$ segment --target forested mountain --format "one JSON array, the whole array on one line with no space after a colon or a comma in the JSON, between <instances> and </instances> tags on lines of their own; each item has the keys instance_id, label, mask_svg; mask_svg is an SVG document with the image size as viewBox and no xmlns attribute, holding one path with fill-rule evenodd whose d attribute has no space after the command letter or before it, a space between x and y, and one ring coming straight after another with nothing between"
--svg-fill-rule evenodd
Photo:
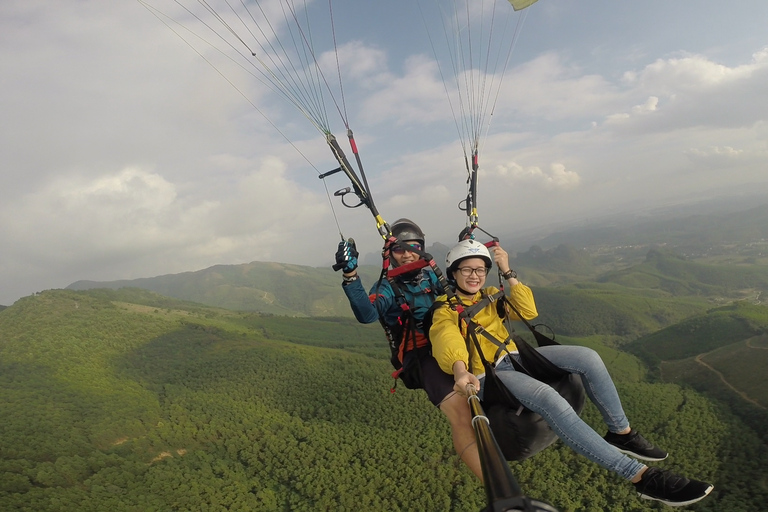
<instances>
[{"instance_id":1,"label":"forested mountain","mask_svg":"<svg viewBox=\"0 0 768 512\"><path fill-rule=\"evenodd\" d=\"M768 291L768 266L760 265L720 265L698 263L671 252L652 249L647 254L644 263L618 271L606 273L598 278L598 282L613 283L634 288L653 288L662 290L674 296L719 296L734 297L743 292L748 296Z\"/></svg>"},{"instance_id":2,"label":"forested mountain","mask_svg":"<svg viewBox=\"0 0 768 512\"><path fill-rule=\"evenodd\" d=\"M348 304L341 290L341 276L329 267L323 268L268 262L253 262L240 265L218 265L199 271L145 278L105 282L79 281L70 285L66 289L81 290L100 288L120 289L126 286L150 290L165 296L238 311L250 311L291 316L351 316ZM361 267L360 272L368 283L373 284L379 276L381 267Z\"/></svg>"},{"instance_id":3,"label":"forested mountain","mask_svg":"<svg viewBox=\"0 0 768 512\"><path fill-rule=\"evenodd\" d=\"M556 331L568 336L582 337L596 335L611 335L623 341L627 341L641 335L650 333L701 312L712 306L710 302L702 298L674 298L656 289L630 290L625 287L595 283L584 283L554 288L533 287L540 316L535 321L545 323Z\"/></svg>"},{"instance_id":4,"label":"forested mountain","mask_svg":"<svg viewBox=\"0 0 768 512\"><path fill-rule=\"evenodd\" d=\"M78 282L69 287L88 291L53 291L26 298L0 312L0 380L4 393L0 414L13 419L0 427L0 510L200 510L290 510L480 510L484 491L452 453L447 424L421 394L403 389L389 397L387 353L379 327L354 323L336 273L327 268L256 262L245 265L222 265L178 275L108 283ZM714 217L698 216L652 228L639 222L632 245L619 245L622 235L605 244L604 233L555 244L549 239L513 256L510 263L535 292L541 322L554 329L561 342L588 345L599 351L610 368L634 424L672 453L666 467L716 482L715 494L691 510L764 511L768 490L757 483L768 479L766 384L768 309L762 303L768 288L767 243L761 226L739 226L739 221L759 219L764 211ZM643 511L663 508L637 500L627 485L558 444L512 469L526 492L568 511ZM361 266L365 286L375 284L380 266ZM584 418L602 430L596 410L588 405ZM434 243L429 249L441 265L447 247ZM678 236L693 226L697 236Z\"/></svg>"},{"instance_id":5,"label":"forested mountain","mask_svg":"<svg viewBox=\"0 0 768 512\"><path fill-rule=\"evenodd\" d=\"M629 340L654 332L705 312L711 308L737 300L746 299L758 302L768 290L768 265L719 265L699 263L666 251L650 250L644 262L619 271L612 271L599 276L593 281L586 280L556 287L533 286L540 312L540 320L566 335L572 336L613 335Z\"/></svg>"},{"instance_id":6,"label":"forested mountain","mask_svg":"<svg viewBox=\"0 0 768 512\"><path fill-rule=\"evenodd\" d=\"M768 307L742 301L712 309L704 313L695 315L680 322L643 337L636 339L626 347L641 356L654 365L666 360L675 360L688 358L756 336L768 333Z\"/></svg>"},{"instance_id":7,"label":"forested mountain","mask_svg":"<svg viewBox=\"0 0 768 512\"><path fill-rule=\"evenodd\" d=\"M452 452L448 425L422 393L399 388L392 396L386 348L378 328L339 318L290 318L222 310L174 300L137 289L50 292L26 297L0 313L0 459L0 510L40 511L238 511L395 510L410 511L481 510L485 497L482 487ZM616 380L633 424L672 453L663 466L715 482L714 495L688 509L703 511L759 512L768 500L768 489L755 483L768 479L768 454L757 434L720 403L679 385L648 382L639 360L604 344L594 337L563 341L590 344L601 352ZM511 466L524 491L565 511L652 511L663 507L638 499L629 485L558 443L532 459ZM597 411L589 405L583 416L602 432Z\"/></svg>"},{"instance_id":8,"label":"forested mountain","mask_svg":"<svg viewBox=\"0 0 768 512\"><path fill-rule=\"evenodd\" d=\"M646 334L710 307L718 300L721 304L734 299L755 298L768 291L768 265L746 264L703 263L663 249L649 249L642 262L598 274L606 256L563 245L546 250L536 246L510 260L523 281L532 286L539 300L545 304L546 318L565 332L577 336L608 332L629 335ZM166 296L238 311L251 311L291 316L352 316L340 284L340 276L330 269L285 264L254 262L241 265L219 265L195 272L131 280L104 282L78 281L67 288L75 290L132 287L150 290ZM366 287L372 287L380 276L380 267L361 266L359 270ZM584 325L584 316L592 316L589 327ZM440 250L440 243L431 247Z\"/></svg>"}]
</instances>

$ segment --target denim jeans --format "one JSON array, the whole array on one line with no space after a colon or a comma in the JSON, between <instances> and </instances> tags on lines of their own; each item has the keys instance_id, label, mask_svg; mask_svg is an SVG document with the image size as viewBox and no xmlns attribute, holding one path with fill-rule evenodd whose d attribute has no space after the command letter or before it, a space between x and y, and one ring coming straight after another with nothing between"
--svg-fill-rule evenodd
<instances>
[{"instance_id":1,"label":"denim jeans","mask_svg":"<svg viewBox=\"0 0 768 512\"><path fill-rule=\"evenodd\" d=\"M567 401L550 386L514 369L509 359L505 358L495 366L498 377L525 407L541 415L561 440L578 453L630 481L646 466L620 452L608 443L578 416ZM601 358L594 350L580 346L557 345L540 347L536 349L558 367L580 376L588 396L599 410L609 430L615 433L624 430L629 424L614 384ZM481 378L480 395L482 399L483 382Z\"/></svg>"}]
</instances>

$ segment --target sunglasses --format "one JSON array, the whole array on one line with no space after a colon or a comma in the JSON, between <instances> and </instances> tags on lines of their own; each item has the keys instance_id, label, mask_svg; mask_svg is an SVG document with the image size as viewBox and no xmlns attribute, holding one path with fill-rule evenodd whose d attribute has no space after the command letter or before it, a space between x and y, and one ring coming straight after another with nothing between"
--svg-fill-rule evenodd
<instances>
[{"instance_id":1,"label":"sunglasses","mask_svg":"<svg viewBox=\"0 0 768 512\"><path fill-rule=\"evenodd\" d=\"M410 249L404 249L403 247L395 246L390 250L394 253L397 254L401 254L407 251L411 253ZM412 248L416 250L422 250L422 245L419 243L410 243L405 245L408 247Z\"/></svg>"}]
</instances>

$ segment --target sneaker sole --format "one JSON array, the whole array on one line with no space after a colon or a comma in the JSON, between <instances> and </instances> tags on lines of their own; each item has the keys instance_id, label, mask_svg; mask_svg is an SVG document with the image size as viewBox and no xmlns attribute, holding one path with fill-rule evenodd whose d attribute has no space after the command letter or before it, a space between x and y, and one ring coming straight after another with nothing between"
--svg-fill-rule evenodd
<instances>
[{"instance_id":1,"label":"sneaker sole","mask_svg":"<svg viewBox=\"0 0 768 512\"><path fill-rule=\"evenodd\" d=\"M629 455L641 460L654 462L658 461L662 461L666 459L669 454L667 454L662 458L654 458L644 455L639 454L631 451L620 448L614 445L610 445L615 448L620 452L624 454Z\"/></svg>"},{"instance_id":2,"label":"sneaker sole","mask_svg":"<svg viewBox=\"0 0 768 512\"><path fill-rule=\"evenodd\" d=\"M711 485L703 492L705 493L701 496L684 502L678 502L670 501L659 498L654 497L640 493L637 493L640 498L648 500L658 501L672 507L677 507L689 505L697 502L701 500L710 494L714 487L715 486Z\"/></svg>"}]
</instances>

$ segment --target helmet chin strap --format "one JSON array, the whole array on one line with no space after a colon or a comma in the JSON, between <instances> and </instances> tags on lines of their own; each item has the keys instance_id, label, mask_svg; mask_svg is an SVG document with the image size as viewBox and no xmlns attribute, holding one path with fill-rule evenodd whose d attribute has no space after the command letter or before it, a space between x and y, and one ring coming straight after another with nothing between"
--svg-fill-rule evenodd
<instances>
[{"instance_id":1,"label":"helmet chin strap","mask_svg":"<svg viewBox=\"0 0 768 512\"><path fill-rule=\"evenodd\" d=\"M455 286L457 290L463 294L464 295L470 297L474 296L475 294L472 293L465 290L458 285L458 282Z\"/></svg>"}]
</instances>

